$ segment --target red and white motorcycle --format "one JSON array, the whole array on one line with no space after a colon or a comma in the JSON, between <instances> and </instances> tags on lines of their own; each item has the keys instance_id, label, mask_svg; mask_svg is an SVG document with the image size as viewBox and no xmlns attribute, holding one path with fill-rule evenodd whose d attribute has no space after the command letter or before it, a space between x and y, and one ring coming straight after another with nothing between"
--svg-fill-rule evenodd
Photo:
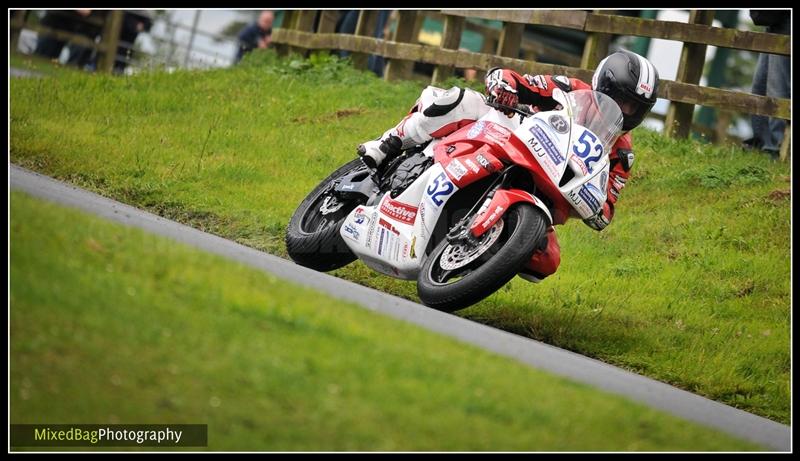
<instances>
[{"instance_id":1,"label":"red and white motorcycle","mask_svg":"<svg viewBox=\"0 0 800 461\"><path fill-rule=\"evenodd\" d=\"M416 279L420 300L428 306L449 312L469 306L493 293L517 275L543 241L548 226L562 224L571 216L586 218L596 215L606 200L610 150L621 132L622 114L616 103L604 94L590 90L577 90L567 93L555 90L553 96L560 104L560 110L531 113L520 106L513 109L486 101L493 109L474 122L445 137L412 148L382 165L374 176L358 158L346 164L324 179L303 201L293 215L287 229L286 242L289 255L296 263L322 271L337 269L359 258L372 269L390 276L408 280ZM518 114L511 117L503 114L511 109Z\"/></svg>"}]
</instances>

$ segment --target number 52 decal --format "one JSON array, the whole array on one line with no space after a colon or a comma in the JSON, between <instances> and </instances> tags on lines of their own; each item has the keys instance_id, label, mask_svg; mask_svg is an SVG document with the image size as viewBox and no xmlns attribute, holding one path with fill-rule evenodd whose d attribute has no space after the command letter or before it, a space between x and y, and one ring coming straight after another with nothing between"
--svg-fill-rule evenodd
<instances>
[{"instance_id":1,"label":"number 52 decal","mask_svg":"<svg viewBox=\"0 0 800 461\"><path fill-rule=\"evenodd\" d=\"M591 173L592 170L590 163L593 163L600 159L603 154L603 149L602 144L597 142L597 138L594 134L587 130L585 130L578 138L576 144L573 144L572 149L574 154L583 159L584 162ZM597 154L589 157L589 155L594 150ZM581 148L579 149L578 142Z\"/></svg>"},{"instance_id":2,"label":"number 52 decal","mask_svg":"<svg viewBox=\"0 0 800 461\"><path fill-rule=\"evenodd\" d=\"M443 198L454 192L454 185L449 180L444 172L441 172L438 176L434 178L433 183L429 185L426 191L431 200L436 206L440 206L444 203Z\"/></svg>"}]
</instances>

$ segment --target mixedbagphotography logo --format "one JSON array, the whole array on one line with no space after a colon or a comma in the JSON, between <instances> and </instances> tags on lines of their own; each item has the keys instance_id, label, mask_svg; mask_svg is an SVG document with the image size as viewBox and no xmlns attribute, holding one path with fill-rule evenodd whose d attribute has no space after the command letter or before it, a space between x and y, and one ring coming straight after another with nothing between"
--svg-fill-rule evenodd
<instances>
[{"instance_id":1,"label":"mixedbagphotography logo","mask_svg":"<svg viewBox=\"0 0 800 461\"><path fill-rule=\"evenodd\" d=\"M180 424L176 425L160 424L122 424L112 425L90 424L11 424L10 429L11 447L88 447L92 446L107 447L111 446L122 447L138 446L147 447L190 447L207 446L207 424Z\"/></svg>"}]
</instances>

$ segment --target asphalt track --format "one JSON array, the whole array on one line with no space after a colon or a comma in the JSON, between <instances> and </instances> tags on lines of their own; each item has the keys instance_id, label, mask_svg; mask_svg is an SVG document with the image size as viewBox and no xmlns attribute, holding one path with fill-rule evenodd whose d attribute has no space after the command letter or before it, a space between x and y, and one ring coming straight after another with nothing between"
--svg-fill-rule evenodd
<instances>
[{"instance_id":1,"label":"asphalt track","mask_svg":"<svg viewBox=\"0 0 800 461\"><path fill-rule=\"evenodd\" d=\"M791 431L790 427L592 359L527 338L431 309L419 304L297 265L292 262L180 224L16 166L9 163L10 187L38 197L176 240L264 271L291 282L321 291L333 297L358 304L367 309L405 321L516 360L533 367L628 398L666 412L762 445L766 451L791 451Z\"/></svg>"}]
</instances>

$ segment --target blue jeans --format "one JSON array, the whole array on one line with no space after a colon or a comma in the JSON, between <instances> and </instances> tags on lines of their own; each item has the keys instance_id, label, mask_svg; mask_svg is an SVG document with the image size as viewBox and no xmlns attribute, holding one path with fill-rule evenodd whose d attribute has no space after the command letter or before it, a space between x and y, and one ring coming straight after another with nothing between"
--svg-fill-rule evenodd
<instances>
[{"instance_id":1,"label":"blue jeans","mask_svg":"<svg viewBox=\"0 0 800 461\"><path fill-rule=\"evenodd\" d=\"M757 95L789 99L791 90L790 60L788 56L760 53L753 81L752 93ZM752 115L751 120L755 145L760 146L762 150L778 151L783 140L786 120L757 115Z\"/></svg>"}]
</instances>

